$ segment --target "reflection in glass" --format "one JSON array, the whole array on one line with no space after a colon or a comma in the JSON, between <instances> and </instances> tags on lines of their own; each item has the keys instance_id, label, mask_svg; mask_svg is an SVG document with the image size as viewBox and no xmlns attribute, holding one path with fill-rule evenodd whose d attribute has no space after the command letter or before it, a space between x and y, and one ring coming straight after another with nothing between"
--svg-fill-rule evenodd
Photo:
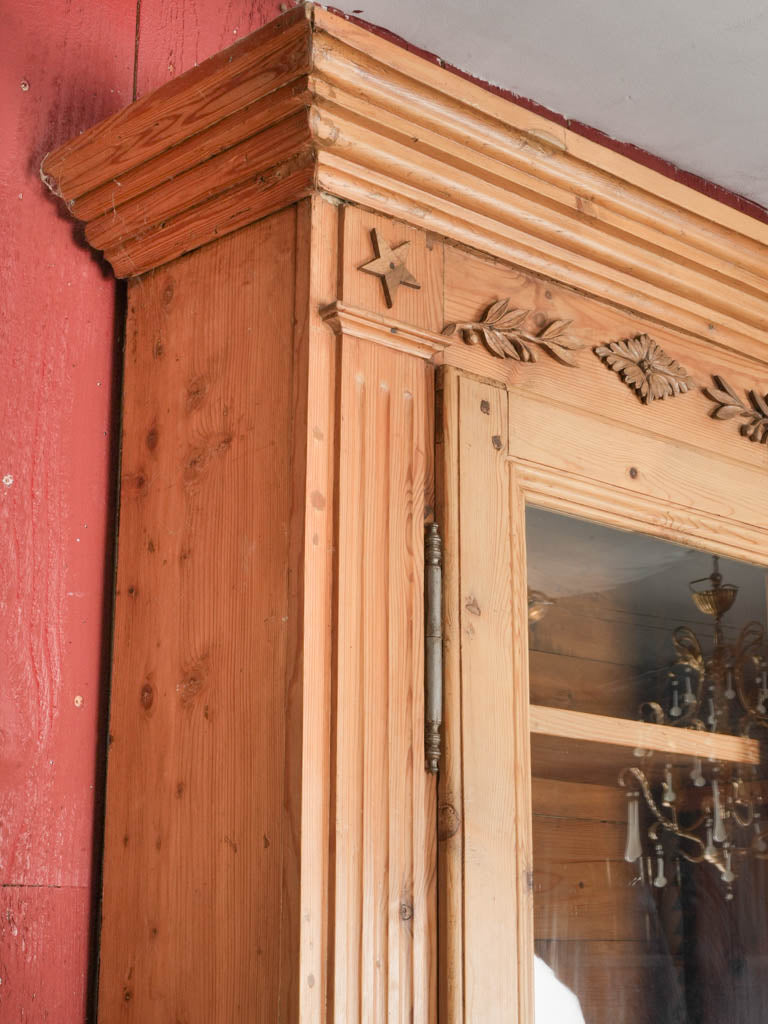
<instances>
[{"instance_id":1,"label":"reflection in glass","mask_svg":"<svg viewBox=\"0 0 768 1024\"><path fill-rule=\"evenodd\" d=\"M768 651L766 647L766 571L759 567L531 507L527 513L528 586L534 830L534 908L536 953L578 998L586 1024L760 1024L768 1022L768 780L761 749L768 732ZM550 1024L540 1007L537 994L537 1024Z\"/></svg>"}]
</instances>

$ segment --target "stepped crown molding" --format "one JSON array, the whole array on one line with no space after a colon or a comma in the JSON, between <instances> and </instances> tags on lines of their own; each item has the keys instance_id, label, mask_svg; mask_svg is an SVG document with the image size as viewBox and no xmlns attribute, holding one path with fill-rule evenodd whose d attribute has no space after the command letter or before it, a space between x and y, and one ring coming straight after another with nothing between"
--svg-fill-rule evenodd
<instances>
[{"instance_id":1,"label":"stepped crown molding","mask_svg":"<svg viewBox=\"0 0 768 1024\"><path fill-rule=\"evenodd\" d=\"M768 226L522 108L314 5L295 9L47 155L42 178L86 226L86 238L107 257L119 278L140 274L314 192L324 192L410 222L714 342L764 359L768 337Z\"/></svg>"}]
</instances>

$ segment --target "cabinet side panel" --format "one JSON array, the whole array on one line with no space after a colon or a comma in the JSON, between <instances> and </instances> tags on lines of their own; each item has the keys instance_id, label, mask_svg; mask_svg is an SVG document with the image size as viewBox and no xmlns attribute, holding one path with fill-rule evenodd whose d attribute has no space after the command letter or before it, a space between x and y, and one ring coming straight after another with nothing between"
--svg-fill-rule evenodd
<instances>
[{"instance_id":1,"label":"cabinet side panel","mask_svg":"<svg viewBox=\"0 0 768 1024\"><path fill-rule=\"evenodd\" d=\"M423 545L432 371L422 360L346 336L342 339L339 376L338 587L333 753L333 949L332 1019L337 1022L432 1021L435 1013L434 901L435 825L435 785L424 769L423 703Z\"/></svg>"},{"instance_id":2,"label":"cabinet side panel","mask_svg":"<svg viewBox=\"0 0 768 1024\"><path fill-rule=\"evenodd\" d=\"M287 706L293 646L291 561L297 549L292 501L294 303L296 211L290 208L132 283L129 294L113 685L110 728L99 1020L197 1024L279 1021L280 945L287 930L298 931L296 902L280 899L286 884L295 886L296 807L285 767Z\"/></svg>"}]
</instances>

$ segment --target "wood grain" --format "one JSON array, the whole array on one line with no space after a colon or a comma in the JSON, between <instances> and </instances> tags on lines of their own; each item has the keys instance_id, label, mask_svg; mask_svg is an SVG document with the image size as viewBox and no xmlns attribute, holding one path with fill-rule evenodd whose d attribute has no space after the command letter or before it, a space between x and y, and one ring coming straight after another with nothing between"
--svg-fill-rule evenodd
<instances>
[{"instance_id":1,"label":"wood grain","mask_svg":"<svg viewBox=\"0 0 768 1024\"><path fill-rule=\"evenodd\" d=\"M306 106L308 101L307 78L303 77L281 88L218 121L184 141L97 187L72 202L71 212L78 220L95 221L156 187L160 187L184 173L193 178L191 169L281 122Z\"/></svg>"},{"instance_id":2,"label":"wood grain","mask_svg":"<svg viewBox=\"0 0 768 1024\"><path fill-rule=\"evenodd\" d=\"M530 698L532 703L583 711L599 708L602 713L618 717L636 717L640 698L637 680L638 672L629 666L622 666L609 661L591 659L570 654L532 649L540 643L534 628L530 652Z\"/></svg>"},{"instance_id":3,"label":"wood grain","mask_svg":"<svg viewBox=\"0 0 768 1024\"><path fill-rule=\"evenodd\" d=\"M509 438L511 457L550 467L564 476L576 476L601 485L649 496L662 501L687 506L696 512L747 524L764 531L768 528L768 515L765 504L765 473L763 465L731 467L728 460L720 460L721 473L716 471L713 458L703 450L680 439L674 444L635 428L605 421L601 415L564 406L552 406L528 395L516 394L510 398L515 422ZM578 439L577 443L563 444L564 437Z\"/></svg>"},{"instance_id":4,"label":"wood grain","mask_svg":"<svg viewBox=\"0 0 768 1024\"><path fill-rule=\"evenodd\" d=\"M223 192L214 194L198 206L183 211L152 227L122 242L105 254L118 277L135 276L162 265L209 242L246 226L290 205L313 192L314 174L312 152L306 148L285 162L253 174L242 183Z\"/></svg>"},{"instance_id":5,"label":"wood grain","mask_svg":"<svg viewBox=\"0 0 768 1024\"><path fill-rule=\"evenodd\" d=\"M112 251L137 234L143 234L162 221L166 222L189 207L206 203L214 197L260 176L308 146L310 139L305 111L298 111L207 160L203 174L196 168L174 175L145 194L126 200L89 224L86 230L87 241L95 248ZM206 214L199 210L198 217L202 219Z\"/></svg>"},{"instance_id":6,"label":"wood grain","mask_svg":"<svg viewBox=\"0 0 768 1024\"><path fill-rule=\"evenodd\" d=\"M608 419L657 435L682 441L754 466L757 453L739 437L709 416L713 403L701 393L685 395L678 400L658 403L650 411L607 372L591 351L593 347L646 332L686 367L701 388L711 383L712 368L718 365L739 392L752 387L768 391L768 373L764 348L749 356L724 349L717 325L713 324L706 343L642 317L633 309L620 309L486 256L449 245L446 249L445 323L475 320L493 300L509 297L511 306L541 311L541 325L556 319L572 319L571 334L585 347L576 354L577 370L549 360L527 367L496 359L479 346L456 344L446 352L443 360L483 376L493 377L518 390L579 410L599 405L600 412Z\"/></svg>"},{"instance_id":7,"label":"wood grain","mask_svg":"<svg viewBox=\"0 0 768 1024\"><path fill-rule=\"evenodd\" d=\"M338 259L338 207L318 197L311 198L299 218L298 254L300 273L308 278L308 301L303 311L297 311L298 335L306 349L306 472L301 484L305 526L303 562L302 697L300 942L296 957L299 980L299 1020L308 1024L322 1024L326 1019L329 971L332 967L332 954L329 947L330 893L331 704L333 660L335 541L336 399L337 342L318 313L337 293Z\"/></svg>"},{"instance_id":8,"label":"wood grain","mask_svg":"<svg viewBox=\"0 0 768 1024\"><path fill-rule=\"evenodd\" d=\"M424 770L423 706L423 531L430 431L427 416L431 371L422 360L344 335L339 366L337 524L337 587L331 814L332 835L333 971L329 1016L333 1021L364 1020L431 1021L435 1019L434 913L435 781Z\"/></svg>"},{"instance_id":9,"label":"wood grain","mask_svg":"<svg viewBox=\"0 0 768 1024\"><path fill-rule=\"evenodd\" d=\"M765 529L747 522L715 514L707 514L689 505L681 505L667 498L651 495L639 488L635 491L539 464L519 462L515 469L523 484L527 500L534 504L556 511L588 518L608 526L629 530L639 530L650 535L684 545L695 546L712 554L716 553L762 565L768 561L768 533ZM727 462L721 462L722 476L713 470L712 479L727 482L731 470ZM711 461L712 468L718 463L714 456ZM727 509L732 507L729 497Z\"/></svg>"},{"instance_id":10,"label":"wood grain","mask_svg":"<svg viewBox=\"0 0 768 1024\"><path fill-rule=\"evenodd\" d=\"M633 186L707 219L720 220L727 229L741 232L748 238L762 239L765 235L765 226L748 216L723 205L616 152L608 149L468 81L455 78L437 66L402 48L382 45L364 29L350 22L339 24L339 18L319 7L315 12L315 27L329 36L337 36L343 46L358 52L358 61L341 63L352 82L371 74L370 63L381 55L390 69L394 95L398 97L403 81L416 78L421 81L426 89L445 92L457 100L456 104L464 118L465 130L474 115L507 123L505 127L495 126L497 135L506 139L510 128L523 134L532 150L526 157L532 161L544 155L548 156L547 173L557 174L561 168L579 162L582 173L589 175L594 168L605 173L598 180L590 179L584 190L592 193L600 180L617 201L622 191L613 178L628 182ZM335 54L330 50L323 52L322 57L330 62ZM432 117L437 124L443 112L435 110ZM370 62L363 61L362 56L369 52L373 55Z\"/></svg>"},{"instance_id":11,"label":"wood grain","mask_svg":"<svg viewBox=\"0 0 768 1024\"><path fill-rule=\"evenodd\" d=\"M351 206L343 206L341 222L343 241L340 271L340 287L342 300L346 303L409 323L439 334L442 329L443 283L443 240L410 225ZM420 285L420 289L400 288L397 292L391 313L387 306L379 278L361 272L360 267L374 259L371 231L375 229L393 248L404 242L410 243L405 263Z\"/></svg>"},{"instance_id":12,"label":"wood grain","mask_svg":"<svg viewBox=\"0 0 768 1024\"><path fill-rule=\"evenodd\" d=\"M585 818L598 820L602 822L615 822L626 823L627 817L626 802L626 793L616 785L601 786L585 784L580 780L576 781L544 779L534 775L532 779L532 801L534 814L575 819Z\"/></svg>"},{"instance_id":13,"label":"wood grain","mask_svg":"<svg viewBox=\"0 0 768 1024\"><path fill-rule=\"evenodd\" d=\"M123 467L109 763L100 992L100 1015L140 1021L275 1021L287 986L281 975L281 944L298 947L298 906L295 896L298 797L286 762L293 746L290 704L297 551L293 513L294 410L284 397L294 389L294 288L285 288L286 268L295 269L296 212L291 209L133 284L130 295L124 399ZM217 287L222 278L236 284L230 291Z\"/></svg>"},{"instance_id":14,"label":"wood grain","mask_svg":"<svg viewBox=\"0 0 768 1024\"><path fill-rule=\"evenodd\" d=\"M760 764L760 742L753 739L641 722L560 708L530 705L530 725L532 732L543 735L642 749L691 757L708 757L724 761L745 764Z\"/></svg>"},{"instance_id":15,"label":"wood grain","mask_svg":"<svg viewBox=\"0 0 768 1024\"><path fill-rule=\"evenodd\" d=\"M42 173L55 180L58 193L66 200L75 199L190 137L303 74L309 70L309 36L304 7L292 11L134 103L47 156Z\"/></svg>"},{"instance_id":16,"label":"wood grain","mask_svg":"<svg viewBox=\"0 0 768 1024\"><path fill-rule=\"evenodd\" d=\"M446 736L451 738L448 786L443 786L443 802L458 808L463 858L458 872L458 843L446 849L441 861L446 871L448 909L442 921L460 930L460 936L445 938L443 998L451 1021L492 1019L500 1007L518 1007L520 985L517 972L509 967L518 962L519 871L517 848L519 832L526 827L515 806L515 777L524 763L513 742L513 680L511 598L511 550L508 525L508 486L503 457L493 440L506 434L505 392L488 385L464 379L452 381L450 372L443 375L443 471L446 477L444 494L458 494L458 561L453 562L450 590L446 590L446 611L456 624L448 634L446 693ZM451 596L458 594L458 607L449 612ZM458 964L447 958L459 955L463 958ZM460 739L456 734L460 711ZM449 486L448 473L456 474Z\"/></svg>"},{"instance_id":17,"label":"wood grain","mask_svg":"<svg viewBox=\"0 0 768 1024\"><path fill-rule=\"evenodd\" d=\"M309 76L314 187L523 266L625 308L633 308L659 321L708 339L714 334L730 350L764 355L768 304L765 274L768 234L766 226L569 134L547 135L547 123L414 56L310 4L301 12L292 12L172 82L48 157L44 165L46 180L67 200L77 199L179 145L194 164L199 189L205 190L206 163L199 164L187 140L271 93ZM176 156L173 172L162 172L154 184L182 199L167 179L182 170ZM132 252L136 268L157 265L144 263ZM110 246L106 256L111 262L117 255Z\"/></svg>"},{"instance_id":18,"label":"wood grain","mask_svg":"<svg viewBox=\"0 0 768 1024\"><path fill-rule=\"evenodd\" d=\"M453 1023L463 1021L464 993L463 865L464 857L464 817L462 771L462 710L460 584L459 396L460 378L454 371L441 367L437 372L436 415L436 518L441 526L443 545L443 683L444 699L442 732L443 749L438 786L438 977L439 1020Z\"/></svg>"}]
</instances>

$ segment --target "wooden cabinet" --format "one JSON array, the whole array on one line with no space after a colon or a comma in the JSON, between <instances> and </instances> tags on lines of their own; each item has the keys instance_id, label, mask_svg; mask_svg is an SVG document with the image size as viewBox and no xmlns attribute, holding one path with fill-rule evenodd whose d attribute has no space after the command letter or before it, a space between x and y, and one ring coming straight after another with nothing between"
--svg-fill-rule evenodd
<instances>
[{"instance_id":1,"label":"wooden cabinet","mask_svg":"<svg viewBox=\"0 0 768 1024\"><path fill-rule=\"evenodd\" d=\"M559 599L530 644L526 507L755 566L768 565L766 505L768 228L530 114L320 9L306 6L288 14L46 157L42 173L128 285L119 536L100 967L100 1020L154 1021L532 1021L534 950L578 990L589 1020L632 1020L647 985L648 961L638 963L641 921L625 903L611 903L614 932L597 927L608 911L597 860L630 885L618 843L630 820L617 774L638 749L653 748L676 779L694 757L723 766L723 787L733 784L729 765L754 766L748 800L761 807L760 715L735 734L638 719L633 662L610 654L638 617L597 588L588 607ZM438 518L444 545L444 729L439 788L424 756L424 527ZM577 923L568 932L543 927L541 871L564 920ZM704 957L683 965L706 993ZM578 978L562 947L583 944ZM763 953L757 923L746 971ZM602 561L568 555L577 574ZM560 578L554 556L535 570ZM632 891L654 896L648 877ZM759 858L751 884L762 892Z\"/></svg>"}]
</instances>

